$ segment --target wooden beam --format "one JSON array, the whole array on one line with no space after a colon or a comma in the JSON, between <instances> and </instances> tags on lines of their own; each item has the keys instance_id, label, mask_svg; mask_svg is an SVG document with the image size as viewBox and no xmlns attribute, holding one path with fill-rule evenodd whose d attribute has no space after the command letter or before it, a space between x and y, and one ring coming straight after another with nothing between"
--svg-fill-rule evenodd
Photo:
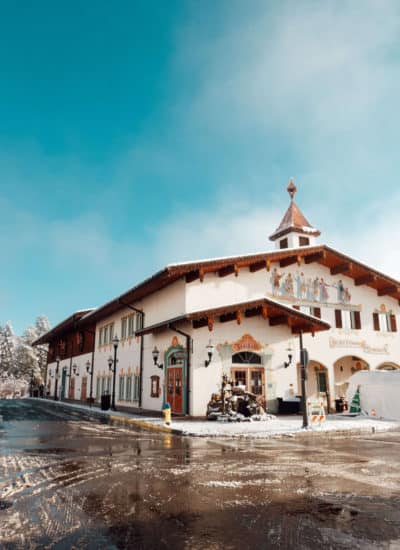
<instances>
[{"instance_id":1,"label":"wooden beam","mask_svg":"<svg viewBox=\"0 0 400 550\"><path fill-rule=\"evenodd\" d=\"M264 320L265 318L265 321L268 317L268 307L265 303L262 307L262 316Z\"/></svg>"},{"instance_id":2,"label":"wooden beam","mask_svg":"<svg viewBox=\"0 0 400 550\"><path fill-rule=\"evenodd\" d=\"M299 325L296 325L292 326L292 333L294 334L298 334L301 332L310 332L314 333L314 330L312 325L308 324L303 324Z\"/></svg>"},{"instance_id":3,"label":"wooden beam","mask_svg":"<svg viewBox=\"0 0 400 550\"><path fill-rule=\"evenodd\" d=\"M240 325L242 321L243 315L242 310L241 312L240 310L236 312L236 321L238 325Z\"/></svg>"},{"instance_id":4,"label":"wooden beam","mask_svg":"<svg viewBox=\"0 0 400 550\"><path fill-rule=\"evenodd\" d=\"M286 315L279 315L277 316L271 317L269 318L269 322L270 326L276 326L282 324L287 324L288 322L288 316Z\"/></svg>"},{"instance_id":5,"label":"wooden beam","mask_svg":"<svg viewBox=\"0 0 400 550\"><path fill-rule=\"evenodd\" d=\"M187 273L185 277L186 283L188 283L192 282L198 278L199 278L199 270L195 270L188 273Z\"/></svg>"},{"instance_id":6,"label":"wooden beam","mask_svg":"<svg viewBox=\"0 0 400 550\"><path fill-rule=\"evenodd\" d=\"M388 285L390 286L383 287L377 290L378 296L382 296L390 294L398 293L400 290L400 288L394 285Z\"/></svg>"},{"instance_id":7,"label":"wooden beam","mask_svg":"<svg viewBox=\"0 0 400 550\"><path fill-rule=\"evenodd\" d=\"M303 257L299 255L297 257L297 265L300 267L303 261Z\"/></svg>"},{"instance_id":8,"label":"wooden beam","mask_svg":"<svg viewBox=\"0 0 400 550\"><path fill-rule=\"evenodd\" d=\"M269 273L271 267L271 263L270 259L267 259L265 264L266 268L266 269Z\"/></svg>"},{"instance_id":9,"label":"wooden beam","mask_svg":"<svg viewBox=\"0 0 400 550\"><path fill-rule=\"evenodd\" d=\"M367 284L371 283L376 282L377 278L376 276L370 273L356 278L354 280L355 285L358 286Z\"/></svg>"},{"instance_id":10,"label":"wooden beam","mask_svg":"<svg viewBox=\"0 0 400 550\"><path fill-rule=\"evenodd\" d=\"M331 275L334 275L342 273L347 273L352 271L352 266L351 262L344 262L344 263L333 266L330 270Z\"/></svg>"},{"instance_id":11,"label":"wooden beam","mask_svg":"<svg viewBox=\"0 0 400 550\"><path fill-rule=\"evenodd\" d=\"M236 273L236 270L237 268L235 264L230 264L218 270L218 276L220 277L224 277L233 273L237 274Z\"/></svg>"},{"instance_id":12,"label":"wooden beam","mask_svg":"<svg viewBox=\"0 0 400 550\"><path fill-rule=\"evenodd\" d=\"M262 308L260 307L255 307L257 308L247 309L245 311L245 317L249 318L250 317L258 316L258 315L262 314Z\"/></svg>"},{"instance_id":13,"label":"wooden beam","mask_svg":"<svg viewBox=\"0 0 400 550\"><path fill-rule=\"evenodd\" d=\"M281 269L282 268L293 264L297 262L297 257L296 255L294 256L290 256L279 261Z\"/></svg>"},{"instance_id":14,"label":"wooden beam","mask_svg":"<svg viewBox=\"0 0 400 550\"><path fill-rule=\"evenodd\" d=\"M320 251L322 252L317 252L312 254L306 255L304 258L305 263L308 264L319 261L325 259L326 255L325 251Z\"/></svg>"},{"instance_id":15,"label":"wooden beam","mask_svg":"<svg viewBox=\"0 0 400 550\"><path fill-rule=\"evenodd\" d=\"M202 328L203 327L207 326L208 323L208 319L206 318L202 318L200 319L196 319L192 321L192 325L194 329Z\"/></svg>"},{"instance_id":16,"label":"wooden beam","mask_svg":"<svg viewBox=\"0 0 400 550\"><path fill-rule=\"evenodd\" d=\"M265 260L261 260L263 261L256 262L252 264L249 265L249 271L251 272L255 272L265 268L266 267L266 263Z\"/></svg>"},{"instance_id":17,"label":"wooden beam","mask_svg":"<svg viewBox=\"0 0 400 550\"><path fill-rule=\"evenodd\" d=\"M199 269L199 276L200 282L203 282L204 280L205 273L203 269Z\"/></svg>"},{"instance_id":18,"label":"wooden beam","mask_svg":"<svg viewBox=\"0 0 400 550\"><path fill-rule=\"evenodd\" d=\"M228 312L230 313L225 313L220 316L219 319L221 323L232 321L236 319L236 312Z\"/></svg>"},{"instance_id":19,"label":"wooden beam","mask_svg":"<svg viewBox=\"0 0 400 550\"><path fill-rule=\"evenodd\" d=\"M208 317L207 321L208 329L211 332L213 329L214 323L214 319L212 317Z\"/></svg>"}]
</instances>

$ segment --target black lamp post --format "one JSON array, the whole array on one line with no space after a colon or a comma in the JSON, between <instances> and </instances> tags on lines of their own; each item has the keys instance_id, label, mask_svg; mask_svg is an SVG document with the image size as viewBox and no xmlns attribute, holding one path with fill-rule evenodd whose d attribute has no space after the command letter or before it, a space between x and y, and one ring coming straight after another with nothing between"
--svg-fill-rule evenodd
<instances>
[{"instance_id":1,"label":"black lamp post","mask_svg":"<svg viewBox=\"0 0 400 550\"><path fill-rule=\"evenodd\" d=\"M93 355L92 357L92 362L88 360L86 363L86 370L87 372L90 376L90 387L89 402L89 406L92 407L93 395L93 374L94 370L93 361Z\"/></svg>"},{"instance_id":2,"label":"black lamp post","mask_svg":"<svg viewBox=\"0 0 400 550\"><path fill-rule=\"evenodd\" d=\"M34 379L34 372L33 368L31 372L30 387L30 397L33 397L33 393Z\"/></svg>"},{"instance_id":3,"label":"black lamp post","mask_svg":"<svg viewBox=\"0 0 400 550\"><path fill-rule=\"evenodd\" d=\"M307 372L309 358L307 349L303 348L303 335L301 330L299 334L300 352L301 376L302 400L303 425L303 428L308 428L307 402L306 388Z\"/></svg>"},{"instance_id":4,"label":"black lamp post","mask_svg":"<svg viewBox=\"0 0 400 550\"><path fill-rule=\"evenodd\" d=\"M58 355L56 358L56 363L55 382L54 398L55 402L58 398L57 395L58 383L59 365L60 361L60 357Z\"/></svg>"},{"instance_id":5,"label":"black lamp post","mask_svg":"<svg viewBox=\"0 0 400 550\"><path fill-rule=\"evenodd\" d=\"M210 341L208 345L206 346L208 357L207 361L206 359L205 362L205 367L208 367L211 362L214 350L214 347Z\"/></svg>"},{"instance_id":6,"label":"black lamp post","mask_svg":"<svg viewBox=\"0 0 400 550\"><path fill-rule=\"evenodd\" d=\"M159 364L158 361L159 355L160 353L156 345L152 351L152 354L154 365L161 369L163 369L163 364Z\"/></svg>"},{"instance_id":7,"label":"black lamp post","mask_svg":"<svg viewBox=\"0 0 400 550\"><path fill-rule=\"evenodd\" d=\"M117 355L117 350L119 342L119 340L117 335L115 335L112 340L112 342L114 349L114 358L110 357L108 361L109 369L112 370L113 374L112 391L112 396L111 409L115 411L116 410L115 403L115 389L116 377Z\"/></svg>"}]
</instances>

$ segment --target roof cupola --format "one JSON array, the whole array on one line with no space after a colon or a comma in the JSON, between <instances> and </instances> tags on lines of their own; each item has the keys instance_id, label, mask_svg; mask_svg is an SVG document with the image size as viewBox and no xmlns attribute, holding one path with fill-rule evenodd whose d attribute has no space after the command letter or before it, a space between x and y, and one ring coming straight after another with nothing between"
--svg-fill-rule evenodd
<instances>
[{"instance_id":1,"label":"roof cupola","mask_svg":"<svg viewBox=\"0 0 400 550\"><path fill-rule=\"evenodd\" d=\"M316 238L320 235L320 231L311 225L302 213L294 201L294 197L297 191L293 178L290 178L287 190L290 197L290 204L288 209L282 219L280 224L273 234L268 239L275 242L276 249L295 248L314 245Z\"/></svg>"}]
</instances>

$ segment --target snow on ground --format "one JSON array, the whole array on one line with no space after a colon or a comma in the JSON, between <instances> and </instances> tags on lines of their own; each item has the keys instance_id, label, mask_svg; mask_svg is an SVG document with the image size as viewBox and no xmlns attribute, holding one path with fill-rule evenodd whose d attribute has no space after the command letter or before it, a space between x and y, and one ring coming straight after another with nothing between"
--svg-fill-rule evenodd
<instances>
[{"instance_id":1,"label":"snow on ground","mask_svg":"<svg viewBox=\"0 0 400 550\"><path fill-rule=\"evenodd\" d=\"M302 427L303 421L301 416L291 415L293 416L279 416L269 420L245 422L224 422L189 419L177 419L173 418L170 426L175 432L179 432L183 435L218 437L262 438L280 435L294 436L305 432ZM328 415L326 420L320 425L308 430L314 432L356 432L400 430L400 421L380 419L374 417L341 415ZM157 417L137 415L118 411L101 411L96 407L91 408L85 405L42 400L55 406L66 406L77 411L93 412L101 415L133 419L138 423L152 424L156 427L165 426L163 419Z\"/></svg>"}]
</instances>

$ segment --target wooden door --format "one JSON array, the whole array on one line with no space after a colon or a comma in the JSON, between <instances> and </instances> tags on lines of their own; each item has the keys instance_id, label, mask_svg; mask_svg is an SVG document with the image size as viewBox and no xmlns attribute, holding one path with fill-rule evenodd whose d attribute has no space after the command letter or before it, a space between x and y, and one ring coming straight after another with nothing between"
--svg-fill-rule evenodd
<instances>
[{"instance_id":1,"label":"wooden door","mask_svg":"<svg viewBox=\"0 0 400 550\"><path fill-rule=\"evenodd\" d=\"M72 376L70 380L69 395L69 399L74 399L75 389L75 378L73 377Z\"/></svg>"},{"instance_id":2,"label":"wooden door","mask_svg":"<svg viewBox=\"0 0 400 550\"><path fill-rule=\"evenodd\" d=\"M179 414L183 414L183 385L182 381L183 377L183 371L182 367L169 367L167 370L167 402L171 405L171 409L173 413Z\"/></svg>"},{"instance_id":3,"label":"wooden door","mask_svg":"<svg viewBox=\"0 0 400 550\"><path fill-rule=\"evenodd\" d=\"M81 399L82 401L86 401L87 397L87 378L85 375L82 379L81 392Z\"/></svg>"}]
</instances>

